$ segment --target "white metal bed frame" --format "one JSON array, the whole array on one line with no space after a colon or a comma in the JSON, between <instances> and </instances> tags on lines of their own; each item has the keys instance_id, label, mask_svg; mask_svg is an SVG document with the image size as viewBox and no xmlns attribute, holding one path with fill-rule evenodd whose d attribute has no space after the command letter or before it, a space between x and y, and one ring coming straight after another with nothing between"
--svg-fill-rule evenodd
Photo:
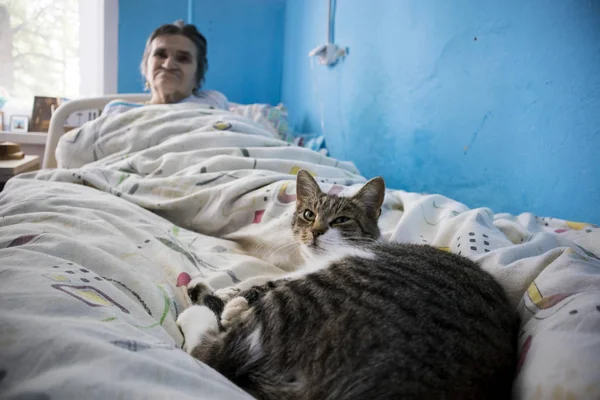
<instances>
[{"instance_id":1,"label":"white metal bed frame","mask_svg":"<svg viewBox=\"0 0 600 400\"><path fill-rule=\"evenodd\" d=\"M56 168L57 164L55 156L55 152L60 138L65 132L64 127L65 122L69 115L79 110L94 109L103 109L106 104L113 100L122 100L130 102L144 102L150 100L150 94L139 93L137 94L118 94L96 97L76 99L63 103L55 110L51 117L44 155L43 168Z\"/></svg>"}]
</instances>

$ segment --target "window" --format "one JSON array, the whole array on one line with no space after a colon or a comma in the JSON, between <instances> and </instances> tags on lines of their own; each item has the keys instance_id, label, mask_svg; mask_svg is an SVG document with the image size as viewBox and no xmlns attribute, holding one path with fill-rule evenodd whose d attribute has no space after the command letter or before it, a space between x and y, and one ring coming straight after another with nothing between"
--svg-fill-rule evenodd
<instances>
[{"instance_id":1,"label":"window","mask_svg":"<svg viewBox=\"0 0 600 400\"><path fill-rule=\"evenodd\" d=\"M75 97L79 95L80 85L80 51L79 0L0 0L0 96L16 99L32 104L33 96L68 97Z\"/></svg>"},{"instance_id":2,"label":"window","mask_svg":"<svg viewBox=\"0 0 600 400\"><path fill-rule=\"evenodd\" d=\"M7 128L10 115L31 115L34 96L61 97L71 98L95 96L117 93L118 0L0 0L0 108L4 113L4 128Z\"/></svg>"}]
</instances>

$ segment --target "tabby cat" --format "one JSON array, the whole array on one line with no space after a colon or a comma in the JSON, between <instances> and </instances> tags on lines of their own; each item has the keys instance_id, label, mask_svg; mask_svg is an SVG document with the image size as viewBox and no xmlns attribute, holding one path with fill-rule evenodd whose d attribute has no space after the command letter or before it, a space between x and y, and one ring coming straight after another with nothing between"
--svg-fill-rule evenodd
<instances>
[{"instance_id":1,"label":"tabby cat","mask_svg":"<svg viewBox=\"0 0 600 400\"><path fill-rule=\"evenodd\" d=\"M297 204L291 227L307 260L304 267L279 279L241 291L234 288L215 292L202 281L193 280L187 288L194 305L183 312L177 321L186 339L185 351L214 368L250 394L261 399L509 399L515 368L518 318L500 285L487 273L469 259L424 245L382 243L377 240L380 235L377 223L384 197L385 185L382 178L371 179L353 197L338 197L323 193L309 173L302 171L297 174Z\"/></svg>"}]
</instances>

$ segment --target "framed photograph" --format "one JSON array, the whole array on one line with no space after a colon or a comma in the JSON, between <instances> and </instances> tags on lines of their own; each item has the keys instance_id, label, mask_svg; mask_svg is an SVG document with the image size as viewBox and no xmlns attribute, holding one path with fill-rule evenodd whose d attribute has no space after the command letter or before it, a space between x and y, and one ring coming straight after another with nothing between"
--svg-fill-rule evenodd
<instances>
[{"instance_id":1,"label":"framed photograph","mask_svg":"<svg viewBox=\"0 0 600 400\"><path fill-rule=\"evenodd\" d=\"M48 132L51 117L54 111L60 104L63 99L56 97L47 97L35 96L32 114L30 131L35 132Z\"/></svg>"},{"instance_id":2,"label":"framed photograph","mask_svg":"<svg viewBox=\"0 0 600 400\"><path fill-rule=\"evenodd\" d=\"M10 119L10 129L8 129L12 132L28 132L28 117L26 116L12 115Z\"/></svg>"}]
</instances>

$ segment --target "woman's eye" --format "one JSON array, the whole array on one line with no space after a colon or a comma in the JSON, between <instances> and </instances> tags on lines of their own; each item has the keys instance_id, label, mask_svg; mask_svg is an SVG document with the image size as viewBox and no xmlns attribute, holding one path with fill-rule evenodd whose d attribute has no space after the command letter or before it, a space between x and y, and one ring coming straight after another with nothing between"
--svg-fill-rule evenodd
<instances>
[{"instance_id":1,"label":"woman's eye","mask_svg":"<svg viewBox=\"0 0 600 400\"><path fill-rule=\"evenodd\" d=\"M186 56L182 56L178 57L178 62L185 63L189 63L190 61L190 57Z\"/></svg>"},{"instance_id":2,"label":"woman's eye","mask_svg":"<svg viewBox=\"0 0 600 400\"><path fill-rule=\"evenodd\" d=\"M159 51L161 50L154 52L154 56L160 58L164 58L166 57L166 53L163 51Z\"/></svg>"},{"instance_id":3,"label":"woman's eye","mask_svg":"<svg viewBox=\"0 0 600 400\"><path fill-rule=\"evenodd\" d=\"M307 221L314 221L315 217L315 215L312 211L307 209L307 210L304 211L303 216Z\"/></svg>"},{"instance_id":4,"label":"woman's eye","mask_svg":"<svg viewBox=\"0 0 600 400\"><path fill-rule=\"evenodd\" d=\"M350 218L344 216L334 219L331 223L332 225L341 224L346 222L350 220Z\"/></svg>"}]
</instances>

